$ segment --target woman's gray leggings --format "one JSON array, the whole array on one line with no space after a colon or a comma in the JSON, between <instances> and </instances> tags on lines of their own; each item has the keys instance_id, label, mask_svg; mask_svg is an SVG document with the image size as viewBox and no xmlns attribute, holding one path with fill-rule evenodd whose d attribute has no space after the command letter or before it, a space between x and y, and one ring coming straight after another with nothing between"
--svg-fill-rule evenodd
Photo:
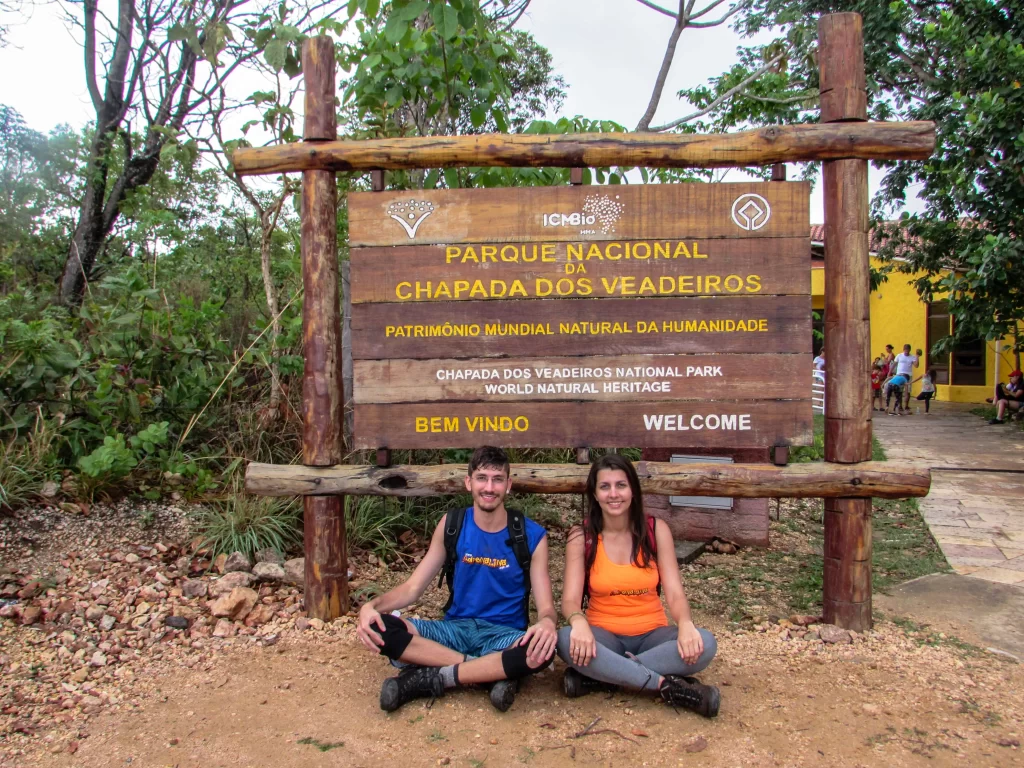
<instances>
[{"instance_id":1,"label":"woman's gray leggings","mask_svg":"<svg viewBox=\"0 0 1024 768\"><path fill-rule=\"evenodd\" d=\"M705 629L698 629L703 641L703 652L694 664L687 664L680 656L677 645L678 627L670 625L639 635L629 636L617 635L599 627L590 626L597 642L597 654L587 666L579 666L569 659L570 626L559 630L557 648L559 656L568 664L587 677L637 690L657 690L659 675L692 675L707 667L717 652L717 643L713 635Z\"/></svg>"}]
</instances>

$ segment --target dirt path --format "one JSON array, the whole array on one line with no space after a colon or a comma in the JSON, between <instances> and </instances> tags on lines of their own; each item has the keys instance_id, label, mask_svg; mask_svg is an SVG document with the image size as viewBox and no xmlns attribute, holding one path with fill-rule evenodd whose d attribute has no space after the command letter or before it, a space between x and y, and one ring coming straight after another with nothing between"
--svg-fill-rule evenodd
<instances>
[{"instance_id":1,"label":"dirt path","mask_svg":"<svg viewBox=\"0 0 1024 768\"><path fill-rule=\"evenodd\" d=\"M995 766L1024 765L1017 743L1024 732L1024 672L1019 665L950 645L929 646L927 631L917 638L889 622L847 646L783 640L776 631L731 634L718 628L721 654L703 678L722 687L722 714L714 721L672 710L643 697L595 695L571 701L559 694L561 667L532 681L506 715L493 711L483 691L463 691L440 699L431 707L417 701L388 716L375 703L388 667L360 651L349 627L332 635L311 632L286 636L275 646L261 648L235 642L190 669L177 663L139 679L144 691L137 704L105 712L70 733L54 732L35 744L13 738L3 766L204 766L425 766L580 765L674 765ZM572 738L600 716L590 735Z\"/></svg>"}]
</instances>

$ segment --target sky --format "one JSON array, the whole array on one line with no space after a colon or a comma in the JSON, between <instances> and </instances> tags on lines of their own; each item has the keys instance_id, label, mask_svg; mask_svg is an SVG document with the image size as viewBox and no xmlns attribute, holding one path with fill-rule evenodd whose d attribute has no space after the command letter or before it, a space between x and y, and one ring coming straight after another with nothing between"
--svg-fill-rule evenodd
<instances>
[{"instance_id":1,"label":"sky","mask_svg":"<svg viewBox=\"0 0 1024 768\"><path fill-rule=\"evenodd\" d=\"M633 0L534 0L519 26L531 32L552 53L554 70L564 77L570 88L561 115L609 119L633 128L647 107L673 21ZM11 20L10 44L0 51L0 70L6 75L0 82L0 102L19 111L30 128L46 133L61 122L80 128L94 115L84 80L82 49L76 37L61 18L59 5L52 3L30 5L25 14ZM708 29L688 29L683 33L654 124L663 123L688 113L687 105L674 94L681 89L704 83L710 77L721 73L734 64L736 47L743 42L727 25ZM821 185L817 184L811 194L811 222L824 221ZM882 174L872 168L868 173L872 195ZM743 172L733 171L724 180L743 180ZM790 167L790 178L795 178L795 169Z\"/></svg>"}]
</instances>

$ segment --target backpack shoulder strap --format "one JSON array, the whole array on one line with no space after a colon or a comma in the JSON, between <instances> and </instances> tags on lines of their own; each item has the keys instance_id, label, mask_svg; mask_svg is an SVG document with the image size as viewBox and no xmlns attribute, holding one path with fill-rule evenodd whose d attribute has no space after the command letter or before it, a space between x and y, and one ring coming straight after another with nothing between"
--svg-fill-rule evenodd
<instances>
[{"instance_id":1,"label":"backpack shoulder strap","mask_svg":"<svg viewBox=\"0 0 1024 768\"><path fill-rule=\"evenodd\" d=\"M590 574L588 564L596 543L587 526L583 524L584 546L584 578L583 593L581 603L582 610L586 610L589 602L590 592Z\"/></svg>"},{"instance_id":2,"label":"backpack shoulder strap","mask_svg":"<svg viewBox=\"0 0 1024 768\"><path fill-rule=\"evenodd\" d=\"M649 540L655 560L655 566L657 569L657 560L658 548L656 536L656 530L657 518L651 516L647 516L647 531ZM660 597L662 591L662 587L660 579L660 569L658 570L659 578L657 586L657 592Z\"/></svg>"},{"instance_id":3,"label":"backpack shoulder strap","mask_svg":"<svg viewBox=\"0 0 1024 768\"><path fill-rule=\"evenodd\" d=\"M449 593L448 599L443 609L445 613L451 608L454 598L454 573L457 560L457 545L465 519L466 508L459 507L448 511L445 516L444 544L445 552L445 559L443 568L439 576L438 587L447 582Z\"/></svg>"},{"instance_id":4,"label":"backpack shoulder strap","mask_svg":"<svg viewBox=\"0 0 1024 768\"><path fill-rule=\"evenodd\" d=\"M529 599L531 591L530 570L532 556L526 531L526 517L520 510L507 510L508 518L507 527L510 537L510 544L517 561L524 575L524 601L528 617L529 613Z\"/></svg>"}]
</instances>

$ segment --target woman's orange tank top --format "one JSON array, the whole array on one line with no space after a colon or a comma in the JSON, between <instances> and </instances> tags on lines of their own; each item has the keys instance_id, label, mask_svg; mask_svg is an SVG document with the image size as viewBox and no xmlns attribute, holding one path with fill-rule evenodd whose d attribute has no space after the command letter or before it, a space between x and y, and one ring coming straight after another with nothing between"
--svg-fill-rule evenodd
<instances>
[{"instance_id":1,"label":"woman's orange tank top","mask_svg":"<svg viewBox=\"0 0 1024 768\"><path fill-rule=\"evenodd\" d=\"M629 636L643 634L659 627L667 626L668 622L657 589L659 577L656 561L646 568L639 567L634 564L620 565L613 562L607 557L602 538L599 534L594 562L591 568L589 582L590 595L586 615L591 624L616 634Z\"/></svg>"}]
</instances>

